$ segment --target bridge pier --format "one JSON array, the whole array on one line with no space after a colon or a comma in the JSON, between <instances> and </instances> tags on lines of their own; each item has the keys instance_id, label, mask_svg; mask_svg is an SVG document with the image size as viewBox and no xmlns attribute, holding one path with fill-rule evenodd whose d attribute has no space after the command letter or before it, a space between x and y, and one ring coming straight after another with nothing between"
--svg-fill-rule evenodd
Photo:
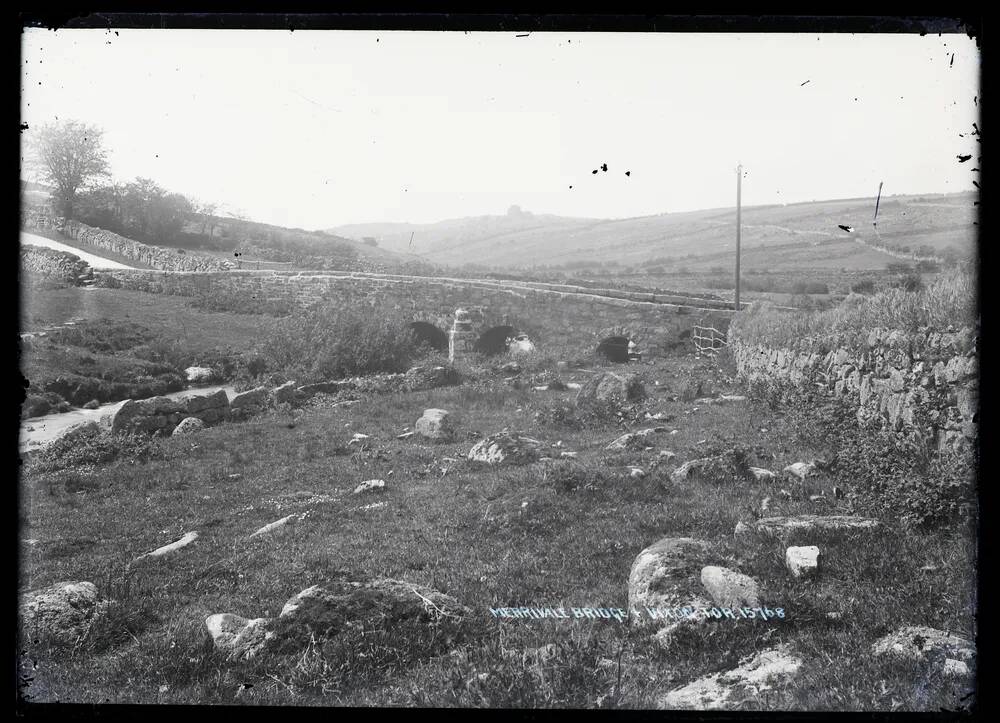
<instances>
[{"instance_id":1,"label":"bridge pier","mask_svg":"<svg viewBox=\"0 0 1000 723\"><path fill-rule=\"evenodd\" d=\"M449 361L454 362L465 357L473 350L473 346L476 340L476 334L473 330L469 313L463 309L459 308L455 312L453 324L448 336L449 340Z\"/></svg>"}]
</instances>

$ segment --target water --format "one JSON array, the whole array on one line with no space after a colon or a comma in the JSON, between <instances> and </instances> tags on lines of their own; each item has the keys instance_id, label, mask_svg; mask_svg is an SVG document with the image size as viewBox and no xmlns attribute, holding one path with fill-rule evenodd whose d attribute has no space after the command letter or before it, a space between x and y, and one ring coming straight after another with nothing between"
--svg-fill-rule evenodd
<instances>
[{"instance_id":1,"label":"water","mask_svg":"<svg viewBox=\"0 0 1000 723\"><path fill-rule=\"evenodd\" d=\"M99 421L101 417L115 411L124 404L126 400L105 404L95 409L73 409L67 412L51 414L35 418L26 419L21 423L19 442L19 450L26 451L37 449L49 443L70 426L87 421ZM170 399L181 399L212 394L220 390L225 390L230 399L236 394L233 385L216 385L188 389L163 395Z\"/></svg>"}]
</instances>

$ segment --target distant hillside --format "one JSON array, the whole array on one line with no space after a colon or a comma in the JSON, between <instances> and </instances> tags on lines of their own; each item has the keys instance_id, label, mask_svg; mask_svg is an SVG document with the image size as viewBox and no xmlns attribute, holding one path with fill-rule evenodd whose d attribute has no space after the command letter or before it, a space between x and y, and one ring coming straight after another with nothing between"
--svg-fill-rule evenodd
<instances>
[{"instance_id":1,"label":"distant hillside","mask_svg":"<svg viewBox=\"0 0 1000 723\"><path fill-rule=\"evenodd\" d=\"M357 240L372 236L382 248L405 250L413 236L412 250L430 262L455 266L472 263L486 267L575 266L607 262L624 266L670 263L731 252L735 237L735 208L712 209L615 220L586 219L532 214L513 207L507 215L454 219L431 224L360 224L330 228L329 232ZM950 254L962 258L974 253L977 235L975 193L883 197L879 207L877 234L872 226L875 198L836 200L743 208L742 244L745 249L807 248L800 261L809 264L809 247L823 247L824 264L834 263L842 253L854 255L865 250L857 241L932 255ZM876 266L886 254L872 250Z\"/></svg>"},{"instance_id":2,"label":"distant hillside","mask_svg":"<svg viewBox=\"0 0 1000 723\"><path fill-rule=\"evenodd\" d=\"M237 218L194 213L185 225L184 232L219 239L230 251L243 251L247 259L262 259L274 261L302 262L304 256L333 257L340 256L359 259L365 264L372 265L385 270L430 271L431 264L417 256L374 246L327 232L284 227Z\"/></svg>"}]
</instances>

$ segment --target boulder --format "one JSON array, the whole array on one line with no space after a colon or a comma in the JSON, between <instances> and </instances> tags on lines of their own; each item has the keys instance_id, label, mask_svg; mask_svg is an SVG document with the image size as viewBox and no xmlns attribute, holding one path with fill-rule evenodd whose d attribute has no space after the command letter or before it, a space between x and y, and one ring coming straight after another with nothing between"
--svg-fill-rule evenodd
<instances>
[{"instance_id":1,"label":"boulder","mask_svg":"<svg viewBox=\"0 0 1000 723\"><path fill-rule=\"evenodd\" d=\"M229 399L226 391L221 389L211 394L193 396L189 397L184 400L184 410L187 414L191 415L211 409L228 409L229 405Z\"/></svg>"},{"instance_id":2,"label":"boulder","mask_svg":"<svg viewBox=\"0 0 1000 723\"><path fill-rule=\"evenodd\" d=\"M384 491L386 484L384 480L378 479L372 479L361 482L354 490L352 494L359 494L370 491Z\"/></svg>"},{"instance_id":3,"label":"boulder","mask_svg":"<svg viewBox=\"0 0 1000 723\"><path fill-rule=\"evenodd\" d=\"M249 659L261 652L267 643L274 635L266 629L271 619L264 618L248 619L229 613L210 615L205 621L205 626L216 649L226 653L229 658Z\"/></svg>"},{"instance_id":4,"label":"boulder","mask_svg":"<svg viewBox=\"0 0 1000 723\"><path fill-rule=\"evenodd\" d=\"M97 399L93 399L83 405L83 408L89 410L94 410L100 408L100 403Z\"/></svg>"},{"instance_id":5,"label":"boulder","mask_svg":"<svg viewBox=\"0 0 1000 723\"><path fill-rule=\"evenodd\" d=\"M194 433L204 428L206 423L197 417L186 417L175 427L172 433L172 436L182 436Z\"/></svg>"},{"instance_id":6,"label":"boulder","mask_svg":"<svg viewBox=\"0 0 1000 723\"><path fill-rule=\"evenodd\" d=\"M283 528L290 523L298 519L300 515L292 514L261 527L249 536L252 539L264 535L270 534L278 530Z\"/></svg>"},{"instance_id":7,"label":"boulder","mask_svg":"<svg viewBox=\"0 0 1000 723\"><path fill-rule=\"evenodd\" d=\"M752 523L748 530L774 537L781 537L789 534L802 532L825 531L865 532L874 530L880 526L878 520L854 516L842 515L823 516L807 514L788 516L779 516L759 519Z\"/></svg>"},{"instance_id":8,"label":"boulder","mask_svg":"<svg viewBox=\"0 0 1000 723\"><path fill-rule=\"evenodd\" d=\"M670 609L691 606L699 596L699 575L705 565L716 561L716 556L706 542L691 538L667 537L642 550L633 561L628 580L628 607L643 612L642 608ZM636 618L643 623L661 626L674 621L667 619L641 614Z\"/></svg>"},{"instance_id":9,"label":"boulder","mask_svg":"<svg viewBox=\"0 0 1000 723\"><path fill-rule=\"evenodd\" d=\"M872 653L876 656L890 656L922 663L928 662L941 663L947 658L969 662L975 658L976 649L973 643L965 638L945 631L923 626L906 626L882 638L872 646Z\"/></svg>"},{"instance_id":10,"label":"boulder","mask_svg":"<svg viewBox=\"0 0 1000 723\"><path fill-rule=\"evenodd\" d=\"M294 403L296 396L296 382L292 381L288 381L280 385L272 390L271 395L272 400L275 405L287 403L288 404Z\"/></svg>"},{"instance_id":11,"label":"boulder","mask_svg":"<svg viewBox=\"0 0 1000 723\"><path fill-rule=\"evenodd\" d=\"M701 582L715 604L721 607L733 609L741 607L757 607L759 603L759 586L753 578L723 567L713 566L705 566L701 572Z\"/></svg>"},{"instance_id":12,"label":"boulder","mask_svg":"<svg viewBox=\"0 0 1000 723\"><path fill-rule=\"evenodd\" d=\"M537 440L524 436L517 432L501 432L486 437L474 445L468 454L468 460L493 464L527 464L538 460L541 455L540 451L542 444Z\"/></svg>"},{"instance_id":13,"label":"boulder","mask_svg":"<svg viewBox=\"0 0 1000 723\"><path fill-rule=\"evenodd\" d=\"M23 626L34 636L43 636L62 642L75 642L86 631L86 627L97 607L97 587L91 582L59 582L44 588L24 593L21 597L19 608Z\"/></svg>"},{"instance_id":14,"label":"boulder","mask_svg":"<svg viewBox=\"0 0 1000 723\"><path fill-rule=\"evenodd\" d=\"M691 460L683 464L671 473L671 481L678 482L693 478L707 481L718 482L749 478L752 474L749 470L744 455L734 450L720 455Z\"/></svg>"},{"instance_id":15,"label":"boulder","mask_svg":"<svg viewBox=\"0 0 1000 723\"><path fill-rule=\"evenodd\" d=\"M183 407L175 401L161 396L139 401L133 400L127 400L115 410L105 417L112 434L141 432L152 433L170 425L169 419L170 415L183 413Z\"/></svg>"},{"instance_id":16,"label":"boulder","mask_svg":"<svg viewBox=\"0 0 1000 723\"><path fill-rule=\"evenodd\" d=\"M659 430L654 428L650 428L624 434L613 441L606 446L606 450L641 450L653 445L651 437Z\"/></svg>"},{"instance_id":17,"label":"boulder","mask_svg":"<svg viewBox=\"0 0 1000 723\"><path fill-rule=\"evenodd\" d=\"M356 629L393 631L402 624L434 625L439 633L438 642L447 642L458 638L472 612L453 598L430 588L405 581L392 579L381 579L364 583L340 581L323 586L314 585L302 591L287 601L271 628L275 632L275 644L299 647L314 639L321 640L331 638L350 628Z\"/></svg>"},{"instance_id":18,"label":"boulder","mask_svg":"<svg viewBox=\"0 0 1000 723\"><path fill-rule=\"evenodd\" d=\"M432 440L449 440L454 438L455 431L449 416L449 412L443 409L433 408L425 409L422 416L416 421L414 430L416 434Z\"/></svg>"},{"instance_id":19,"label":"boulder","mask_svg":"<svg viewBox=\"0 0 1000 723\"><path fill-rule=\"evenodd\" d=\"M622 404L628 402L637 401L645 397L646 393L641 380L638 375L629 373L601 372L595 374L586 381L577 393L575 400L577 406L585 405L593 402Z\"/></svg>"},{"instance_id":20,"label":"boulder","mask_svg":"<svg viewBox=\"0 0 1000 723\"><path fill-rule=\"evenodd\" d=\"M819 547L815 546L793 546L787 548L785 558L786 566L791 573L796 577L800 577L812 575L818 572L820 551Z\"/></svg>"},{"instance_id":21,"label":"boulder","mask_svg":"<svg viewBox=\"0 0 1000 723\"><path fill-rule=\"evenodd\" d=\"M787 466L782 471L802 481L811 476L815 473L816 467L815 463L796 462Z\"/></svg>"},{"instance_id":22,"label":"boulder","mask_svg":"<svg viewBox=\"0 0 1000 723\"><path fill-rule=\"evenodd\" d=\"M193 542L199 537L197 531L191 531L182 536L179 540L139 556L134 562L137 563L143 560L161 558L179 550L187 546Z\"/></svg>"},{"instance_id":23,"label":"boulder","mask_svg":"<svg viewBox=\"0 0 1000 723\"><path fill-rule=\"evenodd\" d=\"M193 366L185 369L184 371L187 381L193 383L208 383L215 380L215 373L211 368L200 366Z\"/></svg>"},{"instance_id":24,"label":"boulder","mask_svg":"<svg viewBox=\"0 0 1000 723\"><path fill-rule=\"evenodd\" d=\"M71 425L58 434L52 441L60 440L63 441L70 441L85 437L96 435L101 432L101 427L96 421L90 420Z\"/></svg>"},{"instance_id":25,"label":"boulder","mask_svg":"<svg viewBox=\"0 0 1000 723\"><path fill-rule=\"evenodd\" d=\"M790 652L787 645L757 653L753 658L745 659L734 669L701 678L662 696L657 700L656 707L660 709L731 710L744 709L747 703L757 703L759 708L764 707L761 695L781 685L787 685L796 675L802 664L802 660Z\"/></svg>"},{"instance_id":26,"label":"boulder","mask_svg":"<svg viewBox=\"0 0 1000 723\"><path fill-rule=\"evenodd\" d=\"M252 414L263 410L267 406L268 400L268 391L265 387L261 386L235 395L230 402L230 409L232 413L239 416Z\"/></svg>"}]
</instances>

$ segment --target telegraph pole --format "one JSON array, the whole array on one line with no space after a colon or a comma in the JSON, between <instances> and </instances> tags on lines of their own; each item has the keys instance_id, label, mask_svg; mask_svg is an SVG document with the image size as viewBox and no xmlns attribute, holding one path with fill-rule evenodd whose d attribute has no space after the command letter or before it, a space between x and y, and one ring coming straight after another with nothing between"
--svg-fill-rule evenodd
<instances>
[{"instance_id":1,"label":"telegraph pole","mask_svg":"<svg viewBox=\"0 0 1000 723\"><path fill-rule=\"evenodd\" d=\"M741 189L742 167L740 163L737 168L737 190L736 213L736 254L735 277L735 310L740 311L740 256L741 234Z\"/></svg>"}]
</instances>

